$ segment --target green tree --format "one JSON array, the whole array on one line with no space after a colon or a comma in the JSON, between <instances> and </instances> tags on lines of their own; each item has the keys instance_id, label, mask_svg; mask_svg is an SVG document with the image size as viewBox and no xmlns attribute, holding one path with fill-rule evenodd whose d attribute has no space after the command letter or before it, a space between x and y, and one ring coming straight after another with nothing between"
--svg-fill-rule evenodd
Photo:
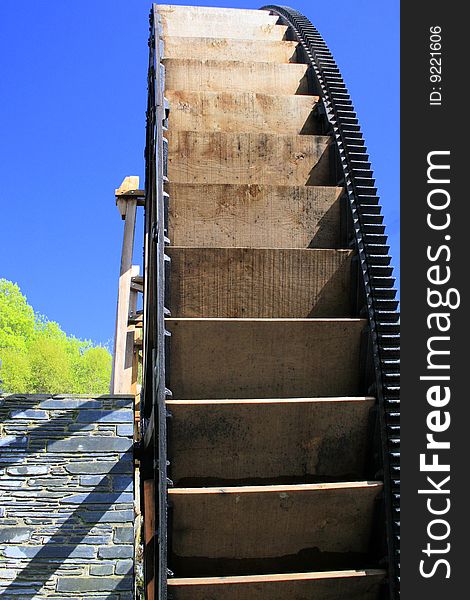
<instances>
[{"instance_id":1,"label":"green tree","mask_svg":"<svg viewBox=\"0 0 470 600\"><path fill-rule=\"evenodd\" d=\"M91 346L83 352L80 360L75 361L72 375L75 389L83 390L79 393L87 393L100 394L109 391L111 368L111 356L107 349L103 347L95 347Z\"/></svg>"},{"instance_id":2,"label":"green tree","mask_svg":"<svg viewBox=\"0 0 470 600\"><path fill-rule=\"evenodd\" d=\"M23 349L28 339L31 339L34 334L36 325L36 317L33 308L28 304L25 296L23 296L18 285L5 279L0 279L0 348L14 348Z\"/></svg>"},{"instance_id":3,"label":"green tree","mask_svg":"<svg viewBox=\"0 0 470 600\"><path fill-rule=\"evenodd\" d=\"M106 348L94 345L89 341L66 335L57 323L50 321L34 312L17 285L4 279L0 279L0 377L3 391L10 393L53 393L99 394L108 392L111 372L111 356Z\"/></svg>"}]
</instances>

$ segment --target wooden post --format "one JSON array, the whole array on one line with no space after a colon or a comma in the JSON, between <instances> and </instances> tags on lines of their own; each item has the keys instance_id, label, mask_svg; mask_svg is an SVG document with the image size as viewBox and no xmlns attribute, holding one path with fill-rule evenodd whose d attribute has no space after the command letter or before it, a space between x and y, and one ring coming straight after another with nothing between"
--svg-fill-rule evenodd
<instances>
[{"instance_id":1,"label":"wooden post","mask_svg":"<svg viewBox=\"0 0 470 600\"><path fill-rule=\"evenodd\" d=\"M131 279L133 275L132 261L135 227L137 203L137 196L133 197L131 192L139 190L139 177L131 176L124 179L121 185L116 191L116 203L123 219L125 220L118 293L115 340L111 386L111 394L126 394L131 393L133 364L133 333L128 331L128 323L131 298ZM132 338L129 345L128 340L129 334ZM130 346L130 353L127 351Z\"/></svg>"},{"instance_id":2,"label":"wooden post","mask_svg":"<svg viewBox=\"0 0 470 600\"><path fill-rule=\"evenodd\" d=\"M127 333L126 352L125 363L126 367L130 365L131 376L130 381L130 391L135 397L137 394L138 359L138 349L135 344L136 338L136 328L135 324L128 324ZM129 316L136 318L138 292L132 285L130 291L129 312ZM138 265L133 265L131 268L131 279L139 275L140 269Z\"/></svg>"},{"instance_id":3,"label":"wooden post","mask_svg":"<svg viewBox=\"0 0 470 600\"><path fill-rule=\"evenodd\" d=\"M143 484L144 506L144 566L146 597L149 600L155 600L155 570L156 548L155 528L156 524L155 516L155 481L152 479L146 479Z\"/></svg>"}]
</instances>

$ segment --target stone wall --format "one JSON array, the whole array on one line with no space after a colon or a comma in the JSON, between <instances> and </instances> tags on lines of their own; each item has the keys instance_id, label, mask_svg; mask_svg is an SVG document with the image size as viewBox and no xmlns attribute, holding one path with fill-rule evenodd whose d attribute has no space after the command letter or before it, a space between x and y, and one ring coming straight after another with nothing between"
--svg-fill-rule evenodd
<instances>
[{"instance_id":1,"label":"stone wall","mask_svg":"<svg viewBox=\"0 0 470 600\"><path fill-rule=\"evenodd\" d=\"M103 396L96 398L36 395L20 396L0 397L0 595L2 599L29 600L35 598L105 598L109 600L129 600L133 598L134 512L133 468L132 457L133 398L125 396Z\"/></svg>"}]
</instances>

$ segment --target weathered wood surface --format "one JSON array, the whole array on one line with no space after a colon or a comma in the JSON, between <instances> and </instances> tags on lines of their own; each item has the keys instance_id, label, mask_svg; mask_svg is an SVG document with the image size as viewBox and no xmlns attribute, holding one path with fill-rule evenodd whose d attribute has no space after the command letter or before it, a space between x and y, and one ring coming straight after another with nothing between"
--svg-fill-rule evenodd
<instances>
[{"instance_id":1,"label":"weathered wood surface","mask_svg":"<svg viewBox=\"0 0 470 600\"><path fill-rule=\"evenodd\" d=\"M169 132L167 137L169 141L168 160L168 178L174 183L209 183L285 185L326 185L330 179L328 146L331 142L330 136L290 135L179 131Z\"/></svg>"},{"instance_id":2,"label":"weathered wood surface","mask_svg":"<svg viewBox=\"0 0 470 600\"><path fill-rule=\"evenodd\" d=\"M280 93L284 95L299 94L308 94L307 65L298 63L283 64L279 63L232 61L225 61L182 59L164 59L165 71L165 90L211 91L248 92L256 92L275 95Z\"/></svg>"},{"instance_id":3,"label":"weathered wood surface","mask_svg":"<svg viewBox=\"0 0 470 600\"><path fill-rule=\"evenodd\" d=\"M190 56L194 60L231 60L251 62L265 62L288 63L295 60L296 50L298 43L293 41L252 40L244 39L218 38L188 37L176 37L166 36L164 43L164 58L181 59L186 59Z\"/></svg>"},{"instance_id":4,"label":"weathered wood surface","mask_svg":"<svg viewBox=\"0 0 470 600\"><path fill-rule=\"evenodd\" d=\"M227 400L169 400L166 405L172 416L172 431L169 455L172 467L172 479L177 486L194 485L215 485L219 482L242 481L246 483L272 483L283 478L285 482L296 483L309 480L325 480L350 481L363 478L365 474L369 413L376 400L370 397L349 398L314 398Z\"/></svg>"},{"instance_id":5,"label":"weathered wood surface","mask_svg":"<svg viewBox=\"0 0 470 600\"><path fill-rule=\"evenodd\" d=\"M275 41L284 41L288 26L266 24L264 25L236 23L224 27L217 23L213 22L205 22L202 27L195 29L194 23L178 23L172 22L167 18L162 18L163 28L163 34L166 39L168 36L177 37L194 37L250 40Z\"/></svg>"},{"instance_id":6,"label":"weathered wood surface","mask_svg":"<svg viewBox=\"0 0 470 600\"><path fill-rule=\"evenodd\" d=\"M161 5L158 9L162 22L164 36L193 37L211 37L245 39L274 40L280 40L284 38L287 27L276 25L278 17L270 15L267 11L250 10L228 9L219 9L208 7Z\"/></svg>"},{"instance_id":7,"label":"weathered wood surface","mask_svg":"<svg viewBox=\"0 0 470 600\"><path fill-rule=\"evenodd\" d=\"M210 131L293 134L314 134L318 132L313 112L318 102L318 97L297 95L272 95L249 92L201 92L174 90L166 93L170 106L169 126L172 131Z\"/></svg>"},{"instance_id":8,"label":"weathered wood surface","mask_svg":"<svg viewBox=\"0 0 470 600\"><path fill-rule=\"evenodd\" d=\"M170 559L177 579L170 579L169 588L175 600L378 600L384 571L342 571L370 564L371 537L381 483L364 481L369 450L367 432L374 398L361 397L360 351L366 320L348 319L351 252L334 250L345 246L343 189L327 186L337 179L330 166L330 136L321 136L314 111L318 98L308 95L307 65L295 63L295 43L284 41L286 29L265 11L159 6L163 24L166 94L170 103L168 159L169 227L171 266L171 316L165 323L171 335L168 385L173 394L166 407L173 413L170 443L171 476L177 486L168 490L171 509Z\"/></svg>"},{"instance_id":9,"label":"weathered wood surface","mask_svg":"<svg viewBox=\"0 0 470 600\"><path fill-rule=\"evenodd\" d=\"M343 245L340 235L340 197L343 192L342 188L322 186L300 186L179 184L171 183L166 187L170 196L169 219L169 228L171 243L180 246L226 247L239 246L244 247L325 248L337 248Z\"/></svg>"},{"instance_id":10,"label":"weathered wood surface","mask_svg":"<svg viewBox=\"0 0 470 600\"><path fill-rule=\"evenodd\" d=\"M352 251L344 250L297 249L206 248L169 247L166 252L171 258L170 294L173 317L231 317L265 318L350 317L350 279Z\"/></svg>"},{"instance_id":11,"label":"weathered wood surface","mask_svg":"<svg viewBox=\"0 0 470 600\"><path fill-rule=\"evenodd\" d=\"M179 319L171 318L166 320L166 326L171 332L170 388L175 399L252 398L338 396L357 395L359 383L359 354L361 333L367 321L360 319Z\"/></svg>"},{"instance_id":12,"label":"weathered wood surface","mask_svg":"<svg viewBox=\"0 0 470 600\"><path fill-rule=\"evenodd\" d=\"M353 483L318 484L209 488L169 488L169 498L172 504L173 526L172 544L174 553L179 557L199 557L227 559L274 558L297 554L306 549L317 549L322 552L341 553L366 553L369 549L375 499L382 490L382 484L375 482L357 482Z\"/></svg>"},{"instance_id":13,"label":"weathered wood surface","mask_svg":"<svg viewBox=\"0 0 470 600\"><path fill-rule=\"evenodd\" d=\"M279 20L277 16L271 14L267 11L263 11L256 9L246 9L204 6L175 5L169 4L159 4L157 7L160 15L171 20L176 23L185 23L192 24L194 28L199 28L203 23L212 22L229 26L235 22L243 21L244 24L274 24Z\"/></svg>"},{"instance_id":14,"label":"weathered wood surface","mask_svg":"<svg viewBox=\"0 0 470 600\"><path fill-rule=\"evenodd\" d=\"M206 600L210 599L227 600L379 600L379 587L386 576L386 572L382 570L371 570L363 571L356 570L352 571L332 571L308 573L291 573L229 577L185 578L173 578L168 581L168 586L174 600Z\"/></svg>"}]
</instances>

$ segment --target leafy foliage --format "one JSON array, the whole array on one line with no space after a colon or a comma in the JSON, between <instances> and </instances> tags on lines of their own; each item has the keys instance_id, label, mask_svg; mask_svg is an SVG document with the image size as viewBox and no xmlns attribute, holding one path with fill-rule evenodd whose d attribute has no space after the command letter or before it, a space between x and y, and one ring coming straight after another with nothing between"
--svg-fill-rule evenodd
<instances>
[{"instance_id":1,"label":"leafy foliage","mask_svg":"<svg viewBox=\"0 0 470 600\"><path fill-rule=\"evenodd\" d=\"M1 390L10 393L51 393L100 394L108 392L111 372L111 356L106 348L93 345L91 341L79 339L65 334L57 323L50 321L34 312L17 285L5 279L0 279L0 370Z\"/></svg>"}]
</instances>

